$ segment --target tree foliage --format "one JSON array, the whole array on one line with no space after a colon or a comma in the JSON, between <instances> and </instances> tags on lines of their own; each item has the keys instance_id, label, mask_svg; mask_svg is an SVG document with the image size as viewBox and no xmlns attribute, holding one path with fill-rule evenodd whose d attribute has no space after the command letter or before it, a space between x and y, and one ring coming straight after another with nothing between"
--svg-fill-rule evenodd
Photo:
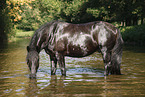
<instances>
[{"instance_id":1,"label":"tree foliage","mask_svg":"<svg viewBox=\"0 0 145 97\"><path fill-rule=\"evenodd\" d=\"M8 6L9 8L12 4L13 5L10 15L12 19L13 22L19 26L16 27L27 30L32 30L36 29L39 25L41 25L46 22L53 20L57 20L60 19L69 22L76 23L80 23L93 21L98 20L113 22L115 21L118 22L123 22L127 25L125 26L132 25L137 25L139 19L142 20L142 24L145 16L145 1L143 0L96 0L8 0L7 4L9 4Z\"/></svg>"},{"instance_id":2,"label":"tree foliage","mask_svg":"<svg viewBox=\"0 0 145 97\"><path fill-rule=\"evenodd\" d=\"M22 9L21 11L20 7L25 4L31 3L32 0L26 0L28 1L24 0L0 0L0 23L1 21L0 28L0 39L1 43L6 42L8 38L9 38L15 35L15 30L13 30L17 27L15 25L20 21L22 20L22 15L21 17L22 13Z\"/></svg>"},{"instance_id":3,"label":"tree foliage","mask_svg":"<svg viewBox=\"0 0 145 97\"><path fill-rule=\"evenodd\" d=\"M11 31L6 31L6 29L19 28L19 29L30 30L34 30L44 23L52 20L56 20L60 19L68 22L75 23L81 23L102 20L100 21L117 22L123 22L121 23L126 25L125 26L133 25L137 25L139 20L140 20L142 24L144 23L145 13L145 1L143 0L2 0L0 1L5 3L1 3L1 10L0 8L1 14L1 18L0 16L1 22L5 23L4 29L5 30L0 32L9 33L13 34L12 33Z\"/></svg>"},{"instance_id":4,"label":"tree foliage","mask_svg":"<svg viewBox=\"0 0 145 97\"><path fill-rule=\"evenodd\" d=\"M30 28L31 29L35 29L40 25L48 21L61 19L62 20L69 22L76 23L81 23L99 20L113 22L122 22L127 26L132 25L136 25L138 24L138 20L141 20L142 25L144 20L145 14L145 1L143 0L103 0L105 1L99 0L36 0L26 5L21 6L23 13L23 15L21 15L23 19L20 23L21 24L20 27L24 27L24 29ZM26 7L28 6L28 5L32 7L31 9Z\"/></svg>"},{"instance_id":5,"label":"tree foliage","mask_svg":"<svg viewBox=\"0 0 145 97\"><path fill-rule=\"evenodd\" d=\"M6 0L1 0L0 3L0 43L5 43L3 42L7 41L8 38L7 37L10 30L11 32L13 25L11 23L9 13L8 15L9 11L6 5Z\"/></svg>"}]
</instances>

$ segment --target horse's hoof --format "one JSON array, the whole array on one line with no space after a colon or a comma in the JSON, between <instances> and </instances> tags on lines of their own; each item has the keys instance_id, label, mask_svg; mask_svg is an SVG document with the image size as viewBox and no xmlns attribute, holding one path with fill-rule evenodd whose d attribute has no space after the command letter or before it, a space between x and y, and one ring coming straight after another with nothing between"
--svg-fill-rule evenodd
<instances>
[{"instance_id":1,"label":"horse's hoof","mask_svg":"<svg viewBox=\"0 0 145 97\"><path fill-rule=\"evenodd\" d=\"M66 76L66 74L62 74L62 76Z\"/></svg>"},{"instance_id":2,"label":"horse's hoof","mask_svg":"<svg viewBox=\"0 0 145 97\"><path fill-rule=\"evenodd\" d=\"M51 73L51 75L57 75L55 73Z\"/></svg>"},{"instance_id":3,"label":"horse's hoof","mask_svg":"<svg viewBox=\"0 0 145 97\"><path fill-rule=\"evenodd\" d=\"M107 74L105 71L104 76L108 76L108 72Z\"/></svg>"}]
</instances>

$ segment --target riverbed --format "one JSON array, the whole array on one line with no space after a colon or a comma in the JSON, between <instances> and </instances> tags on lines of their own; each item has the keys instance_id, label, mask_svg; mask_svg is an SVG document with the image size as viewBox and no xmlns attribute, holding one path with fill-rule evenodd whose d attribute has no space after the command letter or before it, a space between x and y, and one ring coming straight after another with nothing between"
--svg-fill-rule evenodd
<instances>
[{"instance_id":1,"label":"riverbed","mask_svg":"<svg viewBox=\"0 0 145 97\"><path fill-rule=\"evenodd\" d=\"M132 46L124 46L123 53L121 69L122 75L110 75L105 77L103 74L104 74L104 66L101 54L97 52L87 57L81 58L76 58L66 57L65 60L66 60L67 76L65 77L61 76L59 65L57 70L56 75L51 76L50 73L50 60L48 55L43 51L39 54L40 56L40 66L37 74L37 78L35 79L29 79L29 73L30 73L26 63L26 56L27 54L26 47L29 43L30 39L23 39L22 41L10 43L2 48L1 50L0 48L0 96L5 97L61 97L69 97L73 96L80 97L93 96L93 97L97 96L102 97L122 97L124 96L129 97L136 96L141 97L139 96L145 97L145 49L144 47Z\"/></svg>"}]
</instances>

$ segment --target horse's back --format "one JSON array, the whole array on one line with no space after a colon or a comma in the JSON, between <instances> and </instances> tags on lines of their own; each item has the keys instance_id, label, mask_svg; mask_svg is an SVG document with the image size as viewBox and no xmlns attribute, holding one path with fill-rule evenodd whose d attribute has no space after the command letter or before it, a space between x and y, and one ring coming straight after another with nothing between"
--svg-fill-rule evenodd
<instances>
[{"instance_id":1,"label":"horse's back","mask_svg":"<svg viewBox=\"0 0 145 97\"><path fill-rule=\"evenodd\" d=\"M91 33L92 27L94 24L93 22L84 24L74 24L63 22L62 23L66 26L64 27L56 33L58 33L56 37L57 38L56 41L55 50L61 52L63 52L64 55L74 57L83 57L91 54L97 50L98 49L98 45L96 41L93 38ZM61 24L60 22L58 26Z\"/></svg>"},{"instance_id":2,"label":"horse's back","mask_svg":"<svg viewBox=\"0 0 145 97\"><path fill-rule=\"evenodd\" d=\"M98 50L99 52L100 47L105 47L109 50L113 49L114 44L115 46L118 31L116 27L109 23L101 21L97 21L88 23L80 24L73 24L61 21L54 21L52 25L53 25L53 32L50 32L55 34L54 40L55 40L54 46L54 50L58 51L59 52L63 52L64 55L76 57L81 57L92 54L94 52Z\"/></svg>"}]
</instances>

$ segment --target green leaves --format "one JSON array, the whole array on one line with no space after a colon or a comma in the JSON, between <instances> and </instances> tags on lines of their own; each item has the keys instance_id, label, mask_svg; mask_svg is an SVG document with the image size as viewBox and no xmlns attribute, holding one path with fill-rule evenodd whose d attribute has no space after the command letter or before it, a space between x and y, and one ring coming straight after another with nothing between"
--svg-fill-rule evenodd
<instances>
[{"instance_id":1,"label":"green leaves","mask_svg":"<svg viewBox=\"0 0 145 97\"><path fill-rule=\"evenodd\" d=\"M138 0L140 1L134 0L87 0L29 0L31 2L26 2L28 0L14 0L14 1L18 1L13 4L15 10L13 11L16 11L14 15L12 15L13 20L15 24L15 25L19 25L16 27L21 29L28 30L35 30L41 25L52 20L62 20L73 23L81 23L95 21L99 21L118 22L125 22L126 26L133 25L137 25L139 19L142 19L142 23L145 16L145 4L144 0ZM18 10L15 9L17 9L18 7ZM7 0L9 1L11 0Z\"/></svg>"},{"instance_id":2,"label":"green leaves","mask_svg":"<svg viewBox=\"0 0 145 97\"><path fill-rule=\"evenodd\" d=\"M121 29L122 35L125 42L130 43L138 43L140 45L145 45L145 24L143 25L134 26L122 27Z\"/></svg>"}]
</instances>

